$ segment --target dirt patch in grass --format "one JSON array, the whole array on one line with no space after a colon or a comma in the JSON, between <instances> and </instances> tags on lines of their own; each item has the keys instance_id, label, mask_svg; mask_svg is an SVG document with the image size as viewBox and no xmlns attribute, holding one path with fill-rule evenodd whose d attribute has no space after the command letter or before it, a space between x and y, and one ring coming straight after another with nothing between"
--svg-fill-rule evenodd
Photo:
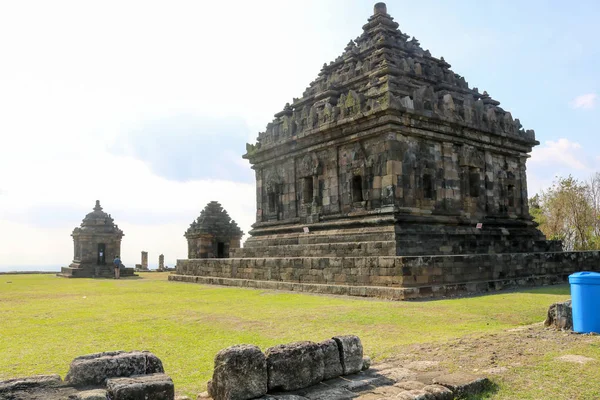
<instances>
[{"instance_id":1,"label":"dirt patch in grass","mask_svg":"<svg viewBox=\"0 0 600 400\"><path fill-rule=\"evenodd\" d=\"M563 356L557 357L557 360L567 362L582 364L587 364L587 363L596 361L596 359L579 355L568 354Z\"/></svg>"},{"instance_id":2,"label":"dirt patch in grass","mask_svg":"<svg viewBox=\"0 0 600 400\"><path fill-rule=\"evenodd\" d=\"M600 371L598 360L600 356L600 335L584 335L545 328L541 322L532 325L489 334L468 336L443 343L417 344L404 347L393 357L384 362L396 365L426 365L430 363L437 363L451 371L474 373L488 376L496 385L496 389L481 398L492 399L527 398L580 399L595 398L596 392L589 392L588 376L597 376ZM557 385L566 380L570 381L568 392L563 393L557 392ZM529 393L522 381L537 382ZM520 392L513 392L511 387L520 387ZM577 380L581 380L581 385L577 385Z\"/></svg>"},{"instance_id":3,"label":"dirt patch in grass","mask_svg":"<svg viewBox=\"0 0 600 400\"><path fill-rule=\"evenodd\" d=\"M507 330L503 332L477 336L469 336L443 343L425 344L417 344L409 346L393 359L397 361L412 362L436 361L458 369L468 369L476 372L500 367L504 367L508 369L524 365L531 361L532 357L540 356L554 351L559 352L576 346L596 344L600 344L600 335L582 335L571 332L563 332L543 327L543 323L537 323L523 328ZM571 361L575 355L570 355L566 361ZM581 355L576 359L581 360Z\"/></svg>"}]
</instances>

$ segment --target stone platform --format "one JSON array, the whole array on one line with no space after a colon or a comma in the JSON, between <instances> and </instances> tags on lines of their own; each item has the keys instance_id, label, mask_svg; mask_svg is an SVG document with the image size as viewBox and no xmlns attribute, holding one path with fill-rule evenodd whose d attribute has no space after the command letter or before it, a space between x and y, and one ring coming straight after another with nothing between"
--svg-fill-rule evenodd
<instances>
[{"instance_id":1,"label":"stone platform","mask_svg":"<svg viewBox=\"0 0 600 400\"><path fill-rule=\"evenodd\" d=\"M415 256L397 257L393 256L349 257L295 257L261 258L204 259L178 260L175 273L169 276L170 281L186 282L266 289L274 289L326 294L364 296L400 300L416 298L453 296L518 286L531 286L565 282L569 274L583 270L600 271L600 251L584 252L562 252L460 255L452 256Z\"/></svg>"},{"instance_id":2,"label":"stone platform","mask_svg":"<svg viewBox=\"0 0 600 400\"><path fill-rule=\"evenodd\" d=\"M536 230L530 221L497 221L491 218L485 219L480 229L475 222L459 216L439 215L421 215L418 211L402 210L396 207L390 207L376 212L357 212L350 215L325 217L317 223L256 223L243 248L236 248L229 252L232 258L337 256L361 255L370 256L399 256L508 253L554 252L562 251L562 243L558 241L550 241L541 236L535 236Z\"/></svg>"},{"instance_id":3,"label":"stone platform","mask_svg":"<svg viewBox=\"0 0 600 400\"><path fill-rule=\"evenodd\" d=\"M68 278L114 278L114 267L111 265L77 267L72 265L68 267L62 267L60 272L55 275ZM129 268L121 268L120 275L122 277L128 277L137 276L134 272L134 268Z\"/></svg>"},{"instance_id":4,"label":"stone platform","mask_svg":"<svg viewBox=\"0 0 600 400\"><path fill-rule=\"evenodd\" d=\"M278 394L267 394L259 399L266 400L326 400L372 400L393 398L399 400L446 400L459 399L480 394L492 386L491 382L484 377L461 373L450 374L439 369L436 362L431 362L431 366L427 368L415 365L416 368L401 367L384 364L374 366L367 370L355 374L324 381L319 384L306 389Z\"/></svg>"}]
</instances>

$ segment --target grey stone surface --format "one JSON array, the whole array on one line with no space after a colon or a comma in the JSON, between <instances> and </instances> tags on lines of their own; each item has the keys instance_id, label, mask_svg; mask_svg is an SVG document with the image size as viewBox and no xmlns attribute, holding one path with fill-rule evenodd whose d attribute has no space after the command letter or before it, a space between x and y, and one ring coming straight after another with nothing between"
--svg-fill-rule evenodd
<instances>
[{"instance_id":1,"label":"grey stone surface","mask_svg":"<svg viewBox=\"0 0 600 400\"><path fill-rule=\"evenodd\" d=\"M423 390L411 390L398 394L395 398L395 399L402 400L436 400L434 395L430 393Z\"/></svg>"},{"instance_id":2,"label":"grey stone surface","mask_svg":"<svg viewBox=\"0 0 600 400\"><path fill-rule=\"evenodd\" d=\"M324 356L322 348L316 343L312 342L297 342L289 344L275 346L270 348L265 352L267 359L268 381L268 391L290 391L312 386L322 381L324 376Z\"/></svg>"},{"instance_id":3,"label":"grey stone surface","mask_svg":"<svg viewBox=\"0 0 600 400\"><path fill-rule=\"evenodd\" d=\"M443 375L433 380L433 383L446 387L452 391L457 396L463 396L469 394L475 394L480 392L490 385L490 381L486 378L464 373L453 373L451 374Z\"/></svg>"},{"instance_id":4,"label":"grey stone surface","mask_svg":"<svg viewBox=\"0 0 600 400\"><path fill-rule=\"evenodd\" d=\"M417 381L407 380L409 381L402 381L395 384L394 386L398 387L405 390L419 390L423 389L426 385L424 383Z\"/></svg>"},{"instance_id":5,"label":"grey stone surface","mask_svg":"<svg viewBox=\"0 0 600 400\"><path fill-rule=\"evenodd\" d=\"M363 348L359 337L354 335L346 335L344 336L337 336L333 338L337 343L340 350L340 357L344 375L356 373L361 371L363 367Z\"/></svg>"},{"instance_id":6,"label":"grey stone surface","mask_svg":"<svg viewBox=\"0 0 600 400\"><path fill-rule=\"evenodd\" d=\"M371 364L371 360L370 357L363 357L363 363L362 370L366 370L370 368Z\"/></svg>"},{"instance_id":7,"label":"grey stone surface","mask_svg":"<svg viewBox=\"0 0 600 400\"><path fill-rule=\"evenodd\" d=\"M9 379L10 380L0 381L0 393L4 393L12 391L27 389L31 388L46 387L53 387L61 385L62 381L59 375L53 374L55 375L39 375L28 377Z\"/></svg>"},{"instance_id":8,"label":"grey stone surface","mask_svg":"<svg viewBox=\"0 0 600 400\"><path fill-rule=\"evenodd\" d=\"M454 399L454 395L452 391L449 389L443 386L433 384L435 385L428 385L423 388L424 391L432 394L436 400L450 400Z\"/></svg>"},{"instance_id":9,"label":"grey stone surface","mask_svg":"<svg viewBox=\"0 0 600 400\"><path fill-rule=\"evenodd\" d=\"M257 346L249 345L240 345L230 347L220 351L215 357L213 377L209 385L209 389L208 393L216 400L245 400L263 396L267 393L267 383L268 379L267 370L267 361L265 356Z\"/></svg>"},{"instance_id":10,"label":"grey stone surface","mask_svg":"<svg viewBox=\"0 0 600 400\"><path fill-rule=\"evenodd\" d=\"M329 339L319 343L319 345L323 351L324 369L323 379L326 380L334 378L343 375L343 370L340 358L340 352L336 341L332 339Z\"/></svg>"},{"instance_id":11,"label":"grey stone surface","mask_svg":"<svg viewBox=\"0 0 600 400\"><path fill-rule=\"evenodd\" d=\"M278 394L276 395L272 394L268 394L260 398L262 400L307 400L307 398L303 396L288 394Z\"/></svg>"},{"instance_id":12,"label":"grey stone surface","mask_svg":"<svg viewBox=\"0 0 600 400\"><path fill-rule=\"evenodd\" d=\"M160 373L158 374L153 374L120 378L112 378L107 380L107 390L111 400L174 400L174 386L171 378L164 374Z\"/></svg>"},{"instance_id":13,"label":"grey stone surface","mask_svg":"<svg viewBox=\"0 0 600 400\"><path fill-rule=\"evenodd\" d=\"M568 301L555 303L550 306L547 313L547 317L543 324L546 326L551 326L558 329L568 330L572 330L573 328L572 309L571 300L566 300Z\"/></svg>"},{"instance_id":14,"label":"grey stone surface","mask_svg":"<svg viewBox=\"0 0 600 400\"><path fill-rule=\"evenodd\" d=\"M126 377L137 375L160 373L164 372L162 362L156 356L149 352L141 352L137 351L131 352L116 351L99 353L78 357L71 362L69 372L65 378L65 382L74 386L94 385L103 384L107 378L120 377Z\"/></svg>"},{"instance_id":15,"label":"grey stone surface","mask_svg":"<svg viewBox=\"0 0 600 400\"><path fill-rule=\"evenodd\" d=\"M104 389L94 389L90 390L82 391L75 395L69 397L70 400L107 400L108 392Z\"/></svg>"}]
</instances>

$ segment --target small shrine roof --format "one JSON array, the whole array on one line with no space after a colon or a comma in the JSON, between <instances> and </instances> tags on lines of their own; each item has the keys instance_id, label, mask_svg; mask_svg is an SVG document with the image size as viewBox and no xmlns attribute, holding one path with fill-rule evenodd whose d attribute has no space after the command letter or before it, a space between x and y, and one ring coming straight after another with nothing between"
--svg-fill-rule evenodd
<instances>
[{"instance_id":1,"label":"small shrine roof","mask_svg":"<svg viewBox=\"0 0 600 400\"><path fill-rule=\"evenodd\" d=\"M227 212L218 201L210 201L201 212L200 216L190 224L190 226L186 232L185 236L196 234L212 234L216 236L236 237L240 237L244 234L235 221L231 219Z\"/></svg>"},{"instance_id":2,"label":"small shrine roof","mask_svg":"<svg viewBox=\"0 0 600 400\"><path fill-rule=\"evenodd\" d=\"M92 211L85 216L79 228L75 228L74 233L85 231L93 231L107 233L118 233L122 235L123 233L114 222L114 220L111 215L103 211L99 200L96 200L95 206Z\"/></svg>"}]
</instances>

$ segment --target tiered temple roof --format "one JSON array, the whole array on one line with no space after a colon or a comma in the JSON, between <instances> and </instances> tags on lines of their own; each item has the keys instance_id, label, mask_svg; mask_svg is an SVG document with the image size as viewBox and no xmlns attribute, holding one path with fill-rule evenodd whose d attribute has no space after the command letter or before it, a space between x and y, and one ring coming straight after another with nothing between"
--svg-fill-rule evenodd
<instances>
[{"instance_id":1,"label":"tiered temple roof","mask_svg":"<svg viewBox=\"0 0 600 400\"><path fill-rule=\"evenodd\" d=\"M201 212L200 216L194 221L190 225L185 234L186 237L196 234L212 234L216 236L241 237L244 234L235 221L231 219L226 210L222 207L220 203L216 201L210 201Z\"/></svg>"},{"instance_id":2,"label":"tiered temple roof","mask_svg":"<svg viewBox=\"0 0 600 400\"><path fill-rule=\"evenodd\" d=\"M88 213L83 220L80 227L75 228L74 233L79 232L84 232L89 231L111 233L122 233L122 232L115 223L111 215L104 212L99 200L96 200L96 203L93 212Z\"/></svg>"},{"instance_id":3,"label":"tiered temple roof","mask_svg":"<svg viewBox=\"0 0 600 400\"><path fill-rule=\"evenodd\" d=\"M443 57L435 59L428 50L423 50L418 40L403 33L389 14L384 3L376 3L374 13L363 27L363 34L348 43L343 54L333 61L324 65L317 79L311 83L300 98L294 98L292 104L287 103L282 111L277 113L273 122L269 123L265 132L261 132L255 145L248 144L246 158L252 159L254 154L283 143L299 140L303 137L385 111L412 114L413 118L427 117L509 138L511 142L531 146L538 144L533 130L524 130L519 120L500 107L500 103L490 97L487 92L480 93L477 88L470 88L464 77L453 72Z\"/></svg>"}]
</instances>

